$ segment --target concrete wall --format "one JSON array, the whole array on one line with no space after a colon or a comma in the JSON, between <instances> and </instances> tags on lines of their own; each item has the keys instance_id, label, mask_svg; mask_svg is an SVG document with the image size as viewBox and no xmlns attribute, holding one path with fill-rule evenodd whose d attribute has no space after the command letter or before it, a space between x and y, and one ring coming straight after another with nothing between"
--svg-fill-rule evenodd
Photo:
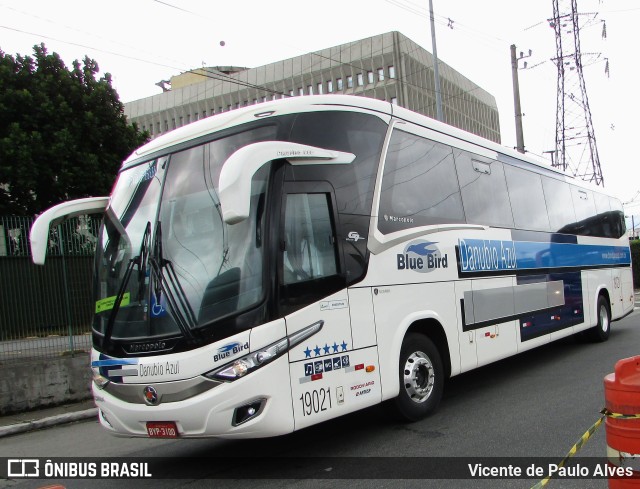
<instances>
[{"instance_id":1,"label":"concrete wall","mask_svg":"<svg viewBox=\"0 0 640 489\"><path fill-rule=\"evenodd\" d=\"M89 354L85 353L78 353L72 357L66 356L55 358L35 359L26 363L0 365L0 415L4 415L21 412L89 399L91 398L90 386L91 376Z\"/></svg>"}]
</instances>

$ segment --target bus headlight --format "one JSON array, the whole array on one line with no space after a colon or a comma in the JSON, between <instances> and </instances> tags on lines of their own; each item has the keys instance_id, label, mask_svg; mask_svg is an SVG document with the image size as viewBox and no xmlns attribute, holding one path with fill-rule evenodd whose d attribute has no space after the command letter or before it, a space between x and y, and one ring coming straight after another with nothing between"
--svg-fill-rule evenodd
<instances>
[{"instance_id":1,"label":"bus headlight","mask_svg":"<svg viewBox=\"0 0 640 489\"><path fill-rule=\"evenodd\" d=\"M324 321L319 321L298 332L283 338L272 344L237 359L221 367L204 374L208 378L225 381L234 381L244 376L269 363L282 355L295 346L322 329Z\"/></svg>"}]
</instances>

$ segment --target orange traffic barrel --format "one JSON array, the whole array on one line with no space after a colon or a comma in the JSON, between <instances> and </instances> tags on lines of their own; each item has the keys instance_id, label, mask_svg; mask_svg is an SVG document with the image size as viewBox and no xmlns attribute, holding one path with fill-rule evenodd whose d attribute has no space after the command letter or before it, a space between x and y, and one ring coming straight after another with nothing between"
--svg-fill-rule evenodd
<instances>
[{"instance_id":1,"label":"orange traffic barrel","mask_svg":"<svg viewBox=\"0 0 640 489\"><path fill-rule=\"evenodd\" d=\"M640 412L640 356L619 360L616 364L614 373L606 375L604 379L605 401L605 406L608 413L605 423L607 446L607 456L609 463L609 489L640 489L640 417L636 417Z\"/></svg>"}]
</instances>

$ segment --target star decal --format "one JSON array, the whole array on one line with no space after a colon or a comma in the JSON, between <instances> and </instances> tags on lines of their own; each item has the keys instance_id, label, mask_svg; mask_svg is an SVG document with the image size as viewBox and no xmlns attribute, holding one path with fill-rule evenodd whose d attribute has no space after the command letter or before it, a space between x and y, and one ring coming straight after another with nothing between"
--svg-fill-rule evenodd
<instances>
[{"instance_id":1,"label":"star decal","mask_svg":"<svg viewBox=\"0 0 640 489\"><path fill-rule=\"evenodd\" d=\"M304 351L305 355L305 358L310 358L311 356L311 351L308 346L307 347Z\"/></svg>"},{"instance_id":2,"label":"star decal","mask_svg":"<svg viewBox=\"0 0 640 489\"><path fill-rule=\"evenodd\" d=\"M325 346L323 348L325 354L329 354L330 350L330 348L325 342Z\"/></svg>"},{"instance_id":3,"label":"star decal","mask_svg":"<svg viewBox=\"0 0 640 489\"><path fill-rule=\"evenodd\" d=\"M339 349L339 346L335 341L333 345L332 344L333 352L333 353L337 353Z\"/></svg>"},{"instance_id":4,"label":"star decal","mask_svg":"<svg viewBox=\"0 0 640 489\"><path fill-rule=\"evenodd\" d=\"M342 344L340 346L342 347L342 351L346 351L347 350L347 346L348 344L343 340Z\"/></svg>"},{"instance_id":5,"label":"star decal","mask_svg":"<svg viewBox=\"0 0 640 489\"><path fill-rule=\"evenodd\" d=\"M316 346L313 351L314 351L315 355L316 356L320 356L321 352L320 346L319 348L316 344Z\"/></svg>"}]
</instances>

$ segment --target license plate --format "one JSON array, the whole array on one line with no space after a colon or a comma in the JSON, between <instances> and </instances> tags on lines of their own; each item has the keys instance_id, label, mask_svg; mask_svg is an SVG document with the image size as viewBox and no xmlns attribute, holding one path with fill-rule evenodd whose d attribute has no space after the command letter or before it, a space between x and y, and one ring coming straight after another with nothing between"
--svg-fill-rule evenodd
<instances>
[{"instance_id":1,"label":"license plate","mask_svg":"<svg viewBox=\"0 0 640 489\"><path fill-rule=\"evenodd\" d=\"M149 437L162 438L174 438L178 437L178 432L177 427L175 422L147 422L146 426Z\"/></svg>"}]
</instances>

